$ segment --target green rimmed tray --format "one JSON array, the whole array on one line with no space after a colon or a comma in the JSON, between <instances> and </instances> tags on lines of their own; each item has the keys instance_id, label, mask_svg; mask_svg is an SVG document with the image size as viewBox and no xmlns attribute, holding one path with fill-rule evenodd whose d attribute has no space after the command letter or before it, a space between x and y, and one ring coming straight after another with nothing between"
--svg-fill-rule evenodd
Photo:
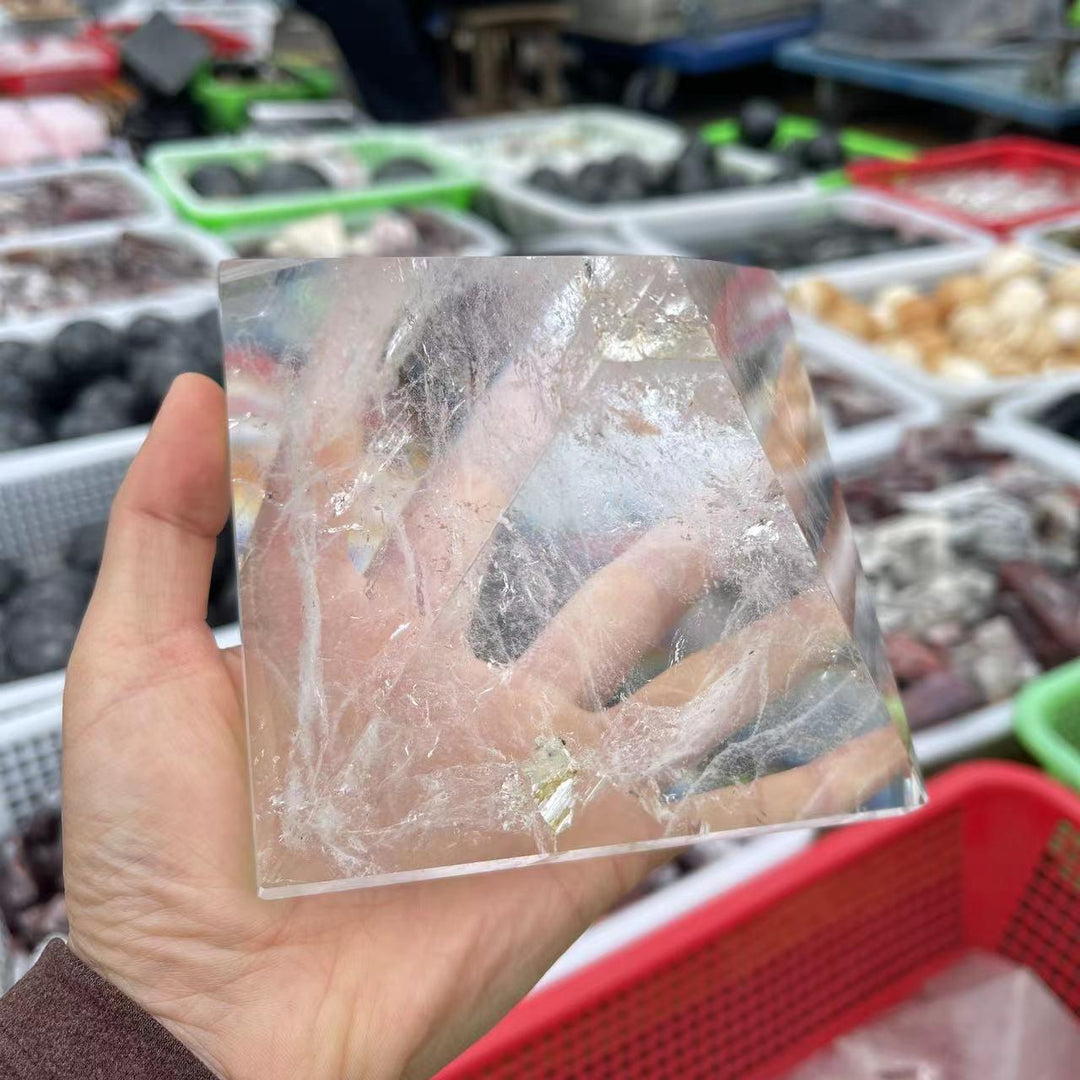
<instances>
[{"instance_id":1,"label":"green rimmed tray","mask_svg":"<svg viewBox=\"0 0 1080 1080\"><path fill-rule=\"evenodd\" d=\"M916 160L920 152L918 148L905 142L875 135L856 128L843 128L840 133L841 144L851 158L870 158L900 161ZM815 119L793 115L785 115L780 119L771 149L782 150L794 141L813 138L822 131L823 125ZM705 125L699 134L707 142L714 145L727 145L739 143L739 124L736 118L728 118ZM843 169L833 169L818 174L814 177L821 186L827 188L845 187L849 184Z\"/></svg>"},{"instance_id":2,"label":"green rimmed tray","mask_svg":"<svg viewBox=\"0 0 1080 1080\"><path fill-rule=\"evenodd\" d=\"M247 125L249 105L256 102L275 101L318 100L332 97L337 88L337 79L334 73L325 69L300 65L280 64L279 69L290 77L280 82L254 81L247 83L238 83L217 77L209 66L198 72L192 82L190 92L193 99L202 110L205 121L212 131L222 133L233 133L241 130Z\"/></svg>"},{"instance_id":3,"label":"green rimmed tray","mask_svg":"<svg viewBox=\"0 0 1080 1080\"><path fill-rule=\"evenodd\" d=\"M152 178L181 216L215 233L240 227L270 225L320 213L379 209L403 205L434 204L467 210L478 184L477 179L452 156L423 138L383 128L370 132L315 136L305 139L259 138L225 138L159 144L147 157L146 166ZM186 179L192 171L206 164L227 164L242 168L256 167L268 159L308 157L321 153L350 154L371 169L392 157L409 156L428 162L435 170L435 175L408 181L281 194L249 195L233 198L206 198L195 192Z\"/></svg>"},{"instance_id":4,"label":"green rimmed tray","mask_svg":"<svg viewBox=\"0 0 1080 1080\"><path fill-rule=\"evenodd\" d=\"M1034 680L1026 686L1016 698L1013 717L1014 729L1019 740L1051 775L1080 791L1080 659L1064 665Z\"/></svg>"}]
</instances>

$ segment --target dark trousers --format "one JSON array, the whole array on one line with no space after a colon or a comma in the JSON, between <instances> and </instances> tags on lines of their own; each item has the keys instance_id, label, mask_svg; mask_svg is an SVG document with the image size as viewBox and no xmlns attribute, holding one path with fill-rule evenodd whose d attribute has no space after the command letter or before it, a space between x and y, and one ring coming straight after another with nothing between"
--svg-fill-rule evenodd
<instances>
[{"instance_id":1,"label":"dark trousers","mask_svg":"<svg viewBox=\"0 0 1080 1080\"><path fill-rule=\"evenodd\" d=\"M413 122L436 118L445 111L436 55L422 28L423 3L407 0L299 0L303 8L327 24L334 35L354 78L365 108L374 118L384 121Z\"/></svg>"}]
</instances>

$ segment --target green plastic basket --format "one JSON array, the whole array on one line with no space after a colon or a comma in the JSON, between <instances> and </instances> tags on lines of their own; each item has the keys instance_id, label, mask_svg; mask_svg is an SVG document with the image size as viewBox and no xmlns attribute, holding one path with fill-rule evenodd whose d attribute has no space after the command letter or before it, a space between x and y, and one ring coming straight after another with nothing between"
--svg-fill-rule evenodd
<instances>
[{"instance_id":1,"label":"green plastic basket","mask_svg":"<svg viewBox=\"0 0 1080 1080\"><path fill-rule=\"evenodd\" d=\"M874 135L854 128L845 128L840 131L841 145L851 158L870 158L901 161L911 161L919 156L918 148L908 143ZM792 142L813 138L822 131L822 124L815 119L786 114L780 121L772 145L774 150L782 150ZM739 142L740 131L738 121L732 117L706 125L700 132L702 139L713 145L729 145ZM823 188L834 188L849 186L843 168L819 173L816 179Z\"/></svg>"},{"instance_id":2,"label":"green plastic basket","mask_svg":"<svg viewBox=\"0 0 1080 1080\"><path fill-rule=\"evenodd\" d=\"M424 139L380 127L377 132L296 139L269 138L226 138L158 144L147 157L146 166L152 178L181 216L215 233L245 226L262 226L333 211L371 210L424 203L467 209L479 182L456 159ZM371 169L393 156L417 157L434 167L436 175L415 180L359 187L228 198L204 198L192 189L186 177L199 166L213 163L251 169L271 157L297 157L322 151L351 153Z\"/></svg>"},{"instance_id":3,"label":"green plastic basket","mask_svg":"<svg viewBox=\"0 0 1080 1080\"><path fill-rule=\"evenodd\" d=\"M1029 683L1015 699L1013 721L1018 739L1052 776L1080 790L1080 659L1062 666Z\"/></svg>"},{"instance_id":4,"label":"green plastic basket","mask_svg":"<svg viewBox=\"0 0 1080 1080\"><path fill-rule=\"evenodd\" d=\"M322 68L297 65L279 64L278 68L292 79L280 82L253 82L249 84L233 83L215 76L210 67L204 68L193 79L190 90L193 99L201 109L207 126L214 132L235 133L247 126L249 106L254 102L275 101L320 100L333 96L337 88L337 79L334 73Z\"/></svg>"}]
</instances>

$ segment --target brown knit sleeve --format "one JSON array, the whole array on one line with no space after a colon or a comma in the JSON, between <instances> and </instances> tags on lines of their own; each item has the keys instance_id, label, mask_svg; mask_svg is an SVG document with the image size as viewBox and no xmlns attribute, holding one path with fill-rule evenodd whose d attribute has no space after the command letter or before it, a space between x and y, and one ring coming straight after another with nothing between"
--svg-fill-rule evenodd
<instances>
[{"instance_id":1,"label":"brown knit sleeve","mask_svg":"<svg viewBox=\"0 0 1080 1080\"><path fill-rule=\"evenodd\" d=\"M81 962L62 943L51 943L35 966L0 1001L0 1076L8 1080L209 1080L214 1080L213 1074L184 1048L173 1036L133 1002Z\"/></svg>"}]
</instances>

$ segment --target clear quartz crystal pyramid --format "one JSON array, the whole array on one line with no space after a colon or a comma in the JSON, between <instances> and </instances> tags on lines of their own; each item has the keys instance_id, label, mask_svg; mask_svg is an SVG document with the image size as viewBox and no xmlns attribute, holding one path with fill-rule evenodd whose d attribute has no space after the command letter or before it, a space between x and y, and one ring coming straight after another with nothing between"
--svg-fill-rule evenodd
<instances>
[{"instance_id":1,"label":"clear quartz crystal pyramid","mask_svg":"<svg viewBox=\"0 0 1080 1080\"><path fill-rule=\"evenodd\" d=\"M807 382L776 281L766 272L664 257L241 261L224 264L222 286L258 884L263 896L283 896L687 843L712 833L872 816L917 807L925 797Z\"/></svg>"}]
</instances>

